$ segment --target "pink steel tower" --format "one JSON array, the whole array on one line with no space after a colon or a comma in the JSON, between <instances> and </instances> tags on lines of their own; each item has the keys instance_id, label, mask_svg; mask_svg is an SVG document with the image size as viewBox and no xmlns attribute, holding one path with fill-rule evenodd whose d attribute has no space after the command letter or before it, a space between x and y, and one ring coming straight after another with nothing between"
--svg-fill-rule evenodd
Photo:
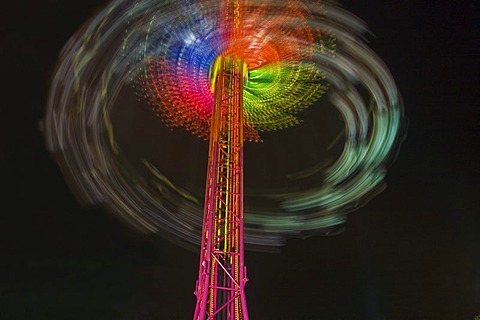
<instances>
[{"instance_id":1,"label":"pink steel tower","mask_svg":"<svg viewBox=\"0 0 480 320\"><path fill-rule=\"evenodd\" d=\"M212 112L210 131L209 156L206 186L199 272L195 293L197 299L194 320L213 319L239 320L248 319L248 315L244 287L247 280L244 262L243 194L243 85L247 70L246 64L239 57L227 55L218 57L213 67L213 76L214 104ZM229 1L225 2L225 25L229 37L234 37L238 34L240 9L238 0Z\"/></svg>"},{"instance_id":2,"label":"pink steel tower","mask_svg":"<svg viewBox=\"0 0 480 320\"><path fill-rule=\"evenodd\" d=\"M244 287L247 280L246 275L246 268L244 264L243 193L243 84L246 67L244 62L233 57L220 57L215 64L214 71L214 106L212 115L208 165L199 274L195 292L197 300L194 319L248 319Z\"/></svg>"}]
</instances>

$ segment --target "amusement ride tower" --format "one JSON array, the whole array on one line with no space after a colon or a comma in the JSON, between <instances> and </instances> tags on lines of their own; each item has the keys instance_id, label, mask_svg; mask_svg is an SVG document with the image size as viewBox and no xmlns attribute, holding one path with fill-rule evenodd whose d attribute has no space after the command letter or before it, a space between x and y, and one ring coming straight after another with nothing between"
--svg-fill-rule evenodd
<instances>
[{"instance_id":1,"label":"amusement ride tower","mask_svg":"<svg viewBox=\"0 0 480 320\"><path fill-rule=\"evenodd\" d=\"M199 270L195 293L197 300L194 319L248 319L247 306L244 287L247 281L244 257L243 164L244 127L247 131L247 140L258 141L257 129L263 121L264 126L279 129L292 125L297 121L291 115L311 103L323 93L325 87L320 82L322 78L321 72L311 61L316 45L324 51L333 49L333 40L329 35L308 25L307 18L311 13L298 1L290 1L286 7L277 7L272 3L259 6L237 0L227 0L219 3L220 17L218 27L221 31L218 36L221 40L220 49L208 65L208 74L212 99L207 102L197 98L197 94L181 94L175 88L178 78L187 87L192 87L186 80L190 74L183 72L189 65L202 64L188 56L188 49L179 50L178 64L172 65L163 55L151 56L144 76L142 90L162 119L172 126L182 126L210 141L209 150ZM184 39L193 43L199 40L197 36L187 32ZM265 36L258 35L258 21L265 23ZM287 111L287 118L275 110L275 105ZM202 116L194 112L203 104ZM244 91L250 98L244 99ZM330 48L324 39L329 39ZM172 105L176 106L177 110L172 111ZM248 107L244 111L244 100ZM167 96L169 103L163 102Z\"/></svg>"},{"instance_id":2,"label":"amusement ride tower","mask_svg":"<svg viewBox=\"0 0 480 320\"><path fill-rule=\"evenodd\" d=\"M209 158L207 175L199 272L195 293L197 297L194 319L248 319L247 307L244 287L247 280L244 262L243 166L243 84L247 76L247 66L239 56L220 56L213 66L213 86L214 101L210 131ZM226 18L234 38L238 33L240 8L237 0L227 7Z\"/></svg>"},{"instance_id":3,"label":"amusement ride tower","mask_svg":"<svg viewBox=\"0 0 480 320\"><path fill-rule=\"evenodd\" d=\"M45 124L48 148L54 153L84 202L105 205L142 231L171 233L193 243L200 243L200 261L195 293L197 300L193 320L215 319L248 320L245 286L247 279L243 245L249 241L258 245L281 245L284 239L306 232L313 234L346 221L344 215L380 189L385 170L402 138L402 103L390 74L372 51L367 48L358 35L367 31L362 23L342 9L314 0L257 1L237 0L160 1L156 0L114 0L71 40L63 51L62 60L53 80ZM259 132L283 129L300 123L296 115L320 98L328 90L330 104L337 109L344 123L344 146L340 157L322 172L310 169L309 179L322 183L305 191L282 192L277 198L283 200L274 215L263 210L249 214L261 228L247 227L249 216L244 220L243 141L260 141ZM209 141L208 163L202 224L193 196L170 181L154 165L142 160L154 179L153 183L139 174L128 162L116 137L111 117L122 90L133 87L143 100L147 100L162 121L169 127L182 127L199 137Z\"/></svg>"},{"instance_id":4,"label":"amusement ride tower","mask_svg":"<svg viewBox=\"0 0 480 320\"><path fill-rule=\"evenodd\" d=\"M243 84L245 76L246 64L241 60L234 57L220 57L215 64L214 95L214 103L210 136L209 157L204 212L204 218L200 259L199 275L196 287L197 302L194 319L248 319L244 286L246 282L246 268L244 264L243 190Z\"/></svg>"}]
</instances>

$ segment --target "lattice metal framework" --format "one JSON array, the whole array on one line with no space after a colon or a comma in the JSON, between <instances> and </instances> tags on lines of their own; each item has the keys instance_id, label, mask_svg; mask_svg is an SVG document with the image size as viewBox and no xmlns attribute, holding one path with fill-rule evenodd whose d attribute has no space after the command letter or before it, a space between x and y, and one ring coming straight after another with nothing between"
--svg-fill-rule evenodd
<instances>
[{"instance_id":1,"label":"lattice metal framework","mask_svg":"<svg viewBox=\"0 0 480 320\"><path fill-rule=\"evenodd\" d=\"M214 84L214 106L211 125L208 166L201 251L199 273L195 293L197 300L194 319L224 319L233 320L248 319L244 287L247 280L244 262L243 195L243 83L246 72L246 64L241 60L230 57L219 57L213 69Z\"/></svg>"}]
</instances>

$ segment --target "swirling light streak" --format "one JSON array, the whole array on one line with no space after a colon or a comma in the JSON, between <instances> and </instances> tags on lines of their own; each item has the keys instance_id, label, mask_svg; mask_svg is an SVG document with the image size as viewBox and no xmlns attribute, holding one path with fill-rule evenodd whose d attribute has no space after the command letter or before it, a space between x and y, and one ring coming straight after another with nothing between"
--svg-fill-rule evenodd
<instances>
[{"instance_id":1,"label":"swirling light streak","mask_svg":"<svg viewBox=\"0 0 480 320\"><path fill-rule=\"evenodd\" d=\"M199 243L203 213L201 202L190 190L176 185L167 178L167 174L145 158L142 162L150 176L144 177L127 160L115 135L115 128L110 118L122 89L135 86L138 92L146 96L168 126L181 126L203 138L208 137L208 122L212 103L210 75L215 58L223 53L242 55L249 65L249 79L245 86L245 138L255 141L259 139L258 132L281 129L298 123L298 113L311 104L325 92L327 82L329 100L343 118L345 129L343 150L338 159L322 171L316 167L304 170L296 179L316 179L319 183L303 191L273 190L264 196L279 202L281 207L253 207L245 213L246 242L253 245L278 246L290 237L330 232L330 228L346 221L346 213L356 208L381 190L386 169L403 137L403 115L401 100L392 77L381 61L365 44L362 38L367 29L359 19L332 4L313 1L267 1L259 5L245 1L241 17L244 28L240 34L229 35L222 31L221 9L214 0L191 1L114 0L75 35L64 48L52 83L45 123L47 145L54 155L76 194L87 204L100 204L106 206L140 230L172 235L193 243ZM247 200L253 193L246 189Z\"/></svg>"}]
</instances>

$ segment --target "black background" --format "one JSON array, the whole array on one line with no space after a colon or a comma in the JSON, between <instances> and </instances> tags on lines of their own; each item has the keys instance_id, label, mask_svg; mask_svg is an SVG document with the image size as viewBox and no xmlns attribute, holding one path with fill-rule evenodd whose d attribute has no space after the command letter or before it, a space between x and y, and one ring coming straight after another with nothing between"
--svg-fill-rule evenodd
<instances>
[{"instance_id":1,"label":"black background","mask_svg":"<svg viewBox=\"0 0 480 320\"><path fill-rule=\"evenodd\" d=\"M250 281L246 288L251 319L419 319L472 320L480 313L480 214L479 199L480 125L478 91L479 8L470 1L353 1L343 2L346 8L367 22L375 37L371 39L371 46L389 67L401 91L410 123L408 136L395 163L391 166L387 178L388 188L367 205L349 216L345 232L337 236L292 240L278 254L253 252L246 255ZM2 78L1 129L2 206L0 220L0 319L187 319L191 317L195 301L193 293L197 273L198 255L164 240L143 235L118 222L99 208L81 208L71 194L58 168L46 150L37 122L43 117L50 82L60 49L85 20L102 7L102 1L41 1L25 0L2 5L0 25Z\"/></svg>"}]
</instances>

